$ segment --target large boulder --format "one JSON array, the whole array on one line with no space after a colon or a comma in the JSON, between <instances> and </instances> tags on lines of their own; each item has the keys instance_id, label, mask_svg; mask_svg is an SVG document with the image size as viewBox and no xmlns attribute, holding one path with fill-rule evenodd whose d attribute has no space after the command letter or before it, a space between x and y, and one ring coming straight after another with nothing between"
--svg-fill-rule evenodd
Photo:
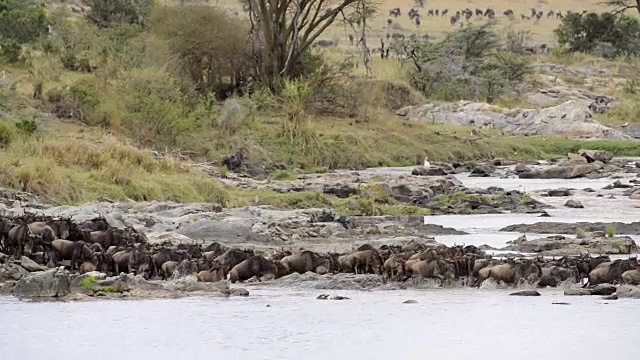
<instances>
[{"instance_id":1,"label":"large boulder","mask_svg":"<svg viewBox=\"0 0 640 360\"><path fill-rule=\"evenodd\" d=\"M48 268L44 266L38 264L32 260L27 257L23 256L22 256L20 260L20 265L25 269L31 272L41 271L45 271L49 269Z\"/></svg>"},{"instance_id":2,"label":"large boulder","mask_svg":"<svg viewBox=\"0 0 640 360\"><path fill-rule=\"evenodd\" d=\"M592 288L592 295L596 295L607 296L616 293L617 289L614 285L608 284L604 283L606 284L601 284L597 285L593 290Z\"/></svg>"},{"instance_id":3,"label":"large boulder","mask_svg":"<svg viewBox=\"0 0 640 360\"><path fill-rule=\"evenodd\" d=\"M619 298L627 298L640 299L640 287L638 286L626 285L619 285L616 293Z\"/></svg>"},{"instance_id":4,"label":"large boulder","mask_svg":"<svg viewBox=\"0 0 640 360\"><path fill-rule=\"evenodd\" d=\"M584 150L584 149L577 152L583 157L590 163L597 161L604 162L602 163L607 163L613 159L613 155L611 152L600 150Z\"/></svg>"},{"instance_id":5,"label":"large boulder","mask_svg":"<svg viewBox=\"0 0 640 360\"><path fill-rule=\"evenodd\" d=\"M564 206L570 208L584 208L584 206L580 201L571 199L565 202Z\"/></svg>"},{"instance_id":6,"label":"large boulder","mask_svg":"<svg viewBox=\"0 0 640 360\"><path fill-rule=\"evenodd\" d=\"M70 283L68 274L63 267L62 267L40 272L36 272L26 275L16 282L15 286L13 287L12 294L18 297L32 298L43 297L61 297L70 293Z\"/></svg>"},{"instance_id":7,"label":"large boulder","mask_svg":"<svg viewBox=\"0 0 640 360\"><path fill-rule=\"evenodd\" d=\"M19 280L25 275L29 273L26 269L18 265L9 263L7 264L0 264L0 282L10 280Z\"/></svg>"},{"instance_id":8,"label":"large boulder","mask_svg":"<svg viewBox=\"0 0 640 360\"><path fill-rule=\"evenodd\" d=\"M582 177L595 172L599 170L603 167L603 163L599 162L593 162L595 163L583 164L570 164L551 167L544 169L520 173L518 176L523 179L570 179Z\"/></svg>"}]
</instances>

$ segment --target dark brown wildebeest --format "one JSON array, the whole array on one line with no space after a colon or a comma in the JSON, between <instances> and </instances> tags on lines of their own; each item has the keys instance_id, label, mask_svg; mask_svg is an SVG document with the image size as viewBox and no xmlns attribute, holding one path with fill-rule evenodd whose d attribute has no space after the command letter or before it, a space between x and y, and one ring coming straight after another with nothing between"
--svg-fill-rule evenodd
<instances>
[{"instance_id":1,"label":"dark brown wildebeest","mask_svg":"<svg viewBox=\"0 0 640 360\"><path fill-rule=\"evenodd\" d=\"M247 280L255 276L259 280L266 275L270 275L275 278L278 273L278 269L275 263L261 256L252 256L233 267L229 272L229 280L233 283Z\"/></svg>"},{"instance_id":2,"label":"dark brown wildebeest","mask_svg":"<svg viewBox=\"0 0 640 360\"><path fill-rule=\"evenodd\" d=\"M54 264L61 260L71 260L71 269L76 269L79 264L83 262L90 262L97 265L98 260L87 244L81 241L74 242L67 240L58 239L51 242L51 258Z\"/></svg>"}]
</instances>

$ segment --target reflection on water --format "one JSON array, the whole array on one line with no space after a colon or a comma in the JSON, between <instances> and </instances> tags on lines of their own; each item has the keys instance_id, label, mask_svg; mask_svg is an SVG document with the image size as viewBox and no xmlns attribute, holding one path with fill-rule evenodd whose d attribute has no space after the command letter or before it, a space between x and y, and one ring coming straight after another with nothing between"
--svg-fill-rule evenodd
<instances>
[{"instance_id":1,"label":"reflection on water","mask_svg":"<svg viewBox=\"0 0 640 360\"><path fill-rule=\"evenodd\" d=\"M183 358L282 359L409 359L413 357L443 359L496 359L497 354L517 354L517 359L601 359L616 354L616 358L630 359L638 356L637 333L640 314L637 301L623 299L609 303L596 297L564 297L558 289L546 291L539 297L510 297L502 290L481 290L464 288L420 291L375 291L371 292L339 291L352 299L343 301L316 300L317 291L252 289L251 297L223 299L195 298L174 300L138 301L102 301L82 303L28 303L0 298L0 359L82 360L91 359L150 359L157 360ZM401 304L406 299L416 299L418 304ZM570 302L572 305L553 305L552 302Z\"/></svg>"}]
</instances>

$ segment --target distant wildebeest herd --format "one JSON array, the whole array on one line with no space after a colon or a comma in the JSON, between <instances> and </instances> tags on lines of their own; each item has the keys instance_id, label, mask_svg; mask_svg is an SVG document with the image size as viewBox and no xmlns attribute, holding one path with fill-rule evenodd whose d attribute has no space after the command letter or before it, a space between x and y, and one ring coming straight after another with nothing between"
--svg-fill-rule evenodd
<instances>
[{"instance_id":1,"label":"distant wildebeest herd","mask_svg":"<svg viewBox=\"0 0 640 360\"><path fill-rule=\"evenodd\" d=\"M151 246L143 233L129 227L122 229L111 227L103 217L79 223L66 219L28 215L17 218L0 220L1 251L16 260L25 255L37 263L50 267L63 266L83 273L97 271L113 276L123 272L140 274L148 279L165 279L195 275L199 281L212 282L227 279L234 283L254 278L259 280L277 278L294 273L314 272L319 274L338 273L373 274L381 276L385 282L405 282L411 279L430 279L449 284L459 283L478 287L487 279L513 285L524 283L541 286L555 286L566 281L580 283L588 277L587 285L606 283L621 283L640 284L640 263L634 258L613 261L607 256L563 257L555 260L515 258L499 259L492 257L473 245L455 245L451 247L432 242L376 247L366 244L346 253L319 253L306 250L293 251L281 249L261 254L249 249L227 248L217 243L206 246L198 243L173 245L169 242Z\"/></svg>"}]
</instances>

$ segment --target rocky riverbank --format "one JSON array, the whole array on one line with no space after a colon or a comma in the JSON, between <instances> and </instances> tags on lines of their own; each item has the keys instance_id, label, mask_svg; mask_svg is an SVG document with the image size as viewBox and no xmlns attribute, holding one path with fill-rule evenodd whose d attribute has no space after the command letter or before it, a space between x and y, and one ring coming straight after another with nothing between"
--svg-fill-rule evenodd
<instances>
[{"instance_id":1,"label":"rocky riverbank","mask_svg":"<svg viewBox=\"0 0 640 360\"><path fill-rule=\"evenodd\" d=\"M152 299L175 298L191 296L211 296L215 297L248 296L250 292L245 289L237 287L231 288L228 281L208 282L198 282L194 276L165 281L150 281L139 275L130 275L122 273L118 276L108 277L104 274L97 272L92 272L83 274L71 273L63 267L28 273L16 276L17 266L10 267L6 266L1 267L6 271L13 271L13 276L20 279L5 281L0 287L0 295L12 295L24 299L74 301L97 299Z\"/></svg>"},{"instance_id":2,"label":"rocky riverbank","mask_svg":"<svg viewBox=\"0 0 640 360\"><path fill-rule=\"evenodd\" d=\"M42 203L29 194L3 191L0 195L0 210L9 220L3 220L3 236L23 222L50 225L55 236L54 257L49 256L50 239L25 237L26 251L19 257L13 251L0 254L0 281L3 293L25 298L85 299L106 298L159 298L201 295L220 296L246 295L245 291L226 281L246 281L242 287L263 286L327 289L394 289L470 285L494 282L519 283L510 278L506 281L493 273L481 273L479 269L507 267L527 269L531 277L526 281L533 286L556 286L571 278L574 283L587 276L595 267L587 264L592 255L628 256L639 251L634 239L636 223L611 222L589 223L540 222L502 227L501 231L548 234L553 236L528 239L526 235L495 249L487 246L479 248L511 253L506 257L492 256L472 245L444 245L439 239L455 237L479 246L465 217L480 219L484 215L554 216L558 211L588 212L594 201L608 201L604 194L623 196L631 203L638 184L635 179L638 167L633 160L613 158L609 153L582 151L561 161L518 163L497 160L482 164L435 163L428 167L373 169L298 175L296 180L286 181L252 178L232 173L220 180L230 187L283 194L316 193L349 203L364 199L410 205L430 211L431 216L355 215L329 208L284 209L262 204L258 194L254 205L241 208L226 208L218 204L183 204L168 202L103 202L72 206L54 206ZM573 169L568 172L609 185L594 189L563 187L510 190L497 185L520 179L545 183L546 178L532 180L521 174L548 171L555 168ZM614 269L607 279L618 283L623 273L638 265L633 259L607 260ZM308 256L313 265L296 270L280 260L289 256ZM229 271L244 260L256 269L234 278ZM439 213L459 219L458 225L445 226L432 223ZM63 250L81 244L81 260ZM388 275L383 276L382 265L392 258ZM595 165L594 171L586 173L576 170ZM346 260L362 257L351 265Z\"/></svg>"}]
</instances>

